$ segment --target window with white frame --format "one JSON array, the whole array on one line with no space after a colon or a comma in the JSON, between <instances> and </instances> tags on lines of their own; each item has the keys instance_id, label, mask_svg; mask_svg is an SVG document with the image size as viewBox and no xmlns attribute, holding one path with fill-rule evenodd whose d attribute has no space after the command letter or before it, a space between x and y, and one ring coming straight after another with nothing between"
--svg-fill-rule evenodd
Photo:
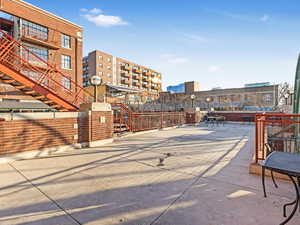
<instances>
[{"instance_id":1,"label":"window with white frame","mask_svg":"<svg viewBox=\"0 0 300 225\"><path fill-rule=\"evenodd\" d=\"M71 37L69 35L63 34L62 35L61 42L61 46L65 48L71 48Z\"/></svg>"},{"instance_id":2,"label":"window with white frame","mask_svg":"<svg viewBox=\"0 0 300 225\"><path fill-rule=\"evenodd\" d=\"M71 69L71 56L65 55L61 55L61 67L64 69Z\"/></svg>"}]
</instances>

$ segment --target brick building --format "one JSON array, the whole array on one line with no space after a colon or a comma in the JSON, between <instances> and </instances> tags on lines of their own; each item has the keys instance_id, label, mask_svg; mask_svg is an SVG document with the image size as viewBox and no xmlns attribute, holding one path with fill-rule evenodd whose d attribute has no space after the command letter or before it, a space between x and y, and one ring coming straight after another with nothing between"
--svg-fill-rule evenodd
<instances>
[{"instance_id":1,"label":"brick building","mask_svg":"<svg viewBox=\"0 0 300 225\"><path fill-rule=\"evenodd\" d=\"M21 57L42 70L47 63L61 71L65 75L60 79L57 78L57 81L62 87L71 92L76 92L77 87L82 85L82 28L79 26L67 20L46 11L23 1L19 0L7 0L3 1L0 1L0 29L11 36L30 51L39 57L38 59L21 50ZM0 88L0 100L7 101L13 99L17 101L23 99L35 99L27 96L23 98L21 89L15 89L12 87L6 87L2 83L2 88ZM31 71L32 72L28 72L27 76L34 79L37 74Z\"/></svg>"},{"instance_id":2,"label":"brick building","mask_svg":"<svg viewBox=\"0 0 300 225\"><path fill-rule=\"evenodd\" d=\"M193 104L195 107L199 107L202 109L214 108L216 110L271 110L278 105L278 85L269 85L262 86L254 86L238 88L220 89L216 89L205 91L199 91L180 93L161 92L160 95L159 101L165 104L172 105L178 109L179 108L189 107ZM194 95L194 99L191 98L191 95Z\"/></svg>"},{"instance_id":3,"label":"brick building","mask_svg":"<svg viewBox=\"0 0 300 225\"><path fill-rule=\"evenodd\" d=\"M153 98L157 98L161 89L161 73L158 72L144 66L139 65L103 52L96 50L97 51L90 52L87 56L83 58L83 84L85 87L89 86L89 78L93 75L97 75L101 77L103 82L107 85L113 86L115 89L118 86L124 88L128 88L128 91L132 90L132 92L139 91L143 92L143 96L144 95L152 96Z\"/></svg>"}]
</instances>

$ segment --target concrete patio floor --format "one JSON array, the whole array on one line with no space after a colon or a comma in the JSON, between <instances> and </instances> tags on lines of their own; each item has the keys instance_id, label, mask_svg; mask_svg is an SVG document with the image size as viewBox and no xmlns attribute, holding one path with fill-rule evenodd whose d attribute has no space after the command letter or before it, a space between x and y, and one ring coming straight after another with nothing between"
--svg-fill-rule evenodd
<instances>
[{"instance_id":1,"label":"concrete patio floor","mask_svg":"<svg viewBox=\"0 0 300 225\"><path fill-rule=\"evenodd\" d=\"M36 225L40 224L47 225L91 224L100 225L241 225L275 225L282 221L282 205L292 200L295 195L293 188L289 182L279 181L279 189L275 189L268 178L267 182L268 198L263 197L260 177L248 174L248 167L252 156L254 131L252 126L233 124L227 124L223 127L187 127L138 135L118 139L112 144L97 148L77 150L53 156L36 159L19 161L0 165L0 225ZM300 225L300 220L298 212L289 225ZM163 166L158 166L159 158L165 158Z\"/></svg>"}]
</instances>

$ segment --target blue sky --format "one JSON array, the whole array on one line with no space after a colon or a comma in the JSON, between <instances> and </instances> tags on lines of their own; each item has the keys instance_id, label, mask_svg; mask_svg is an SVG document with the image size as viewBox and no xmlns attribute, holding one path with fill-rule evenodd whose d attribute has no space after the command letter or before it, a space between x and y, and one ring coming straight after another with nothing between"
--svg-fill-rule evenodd
<instances>
[{"instance_id":1,"label":"blue sky","mask_svg":"<svg viewBox=\"0 0 300 225\"><path fill-rule=\"evenodd\" d=\"M260 82L266 82L277 83L286 81L293 83L297 58L300 48L300 4L299 0L253 0L249 1L241 0L154 0L150 1L138 0L119 0L109 1L91 0L85 1L63 0L28 0L28 2L74 22L84 27L84 53L87 54L90 50L98 49L140 64L148 66L163 73L163 87L193 80L199 81L202 90L206 90L216 87L228 88L233 87L242 87L245 83Z\"/></svg>"}]
</instances>

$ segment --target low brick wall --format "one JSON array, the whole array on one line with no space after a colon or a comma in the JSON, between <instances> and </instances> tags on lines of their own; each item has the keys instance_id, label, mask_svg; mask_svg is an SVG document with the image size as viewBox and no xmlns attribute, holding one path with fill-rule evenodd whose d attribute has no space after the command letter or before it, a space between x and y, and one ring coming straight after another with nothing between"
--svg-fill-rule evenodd
<instances>
[{"instance_id":1,"label":"low brick wall","mask_svg":"<svg viewBox=\"0 0 300 225\"><path fill-rule=\"evenodd\" d=\"M227 112L221 111L223 112L214 111L216 112L211 112L210 115L216 116L218 116L216 115L223 116L226 118L226 121L240 122L244 122L245 121L249 122L249 119L252 122L256 121L255 120L255 115L258 113L254 112Z\"/></svg>"},{"instance_id":2,"label":"low brick wall","mask_svg":"<svg viewBox=\"0 0 300 225\"><path fill-rule=\"evenodd\" d=\"M47 149L52 148L66 146L73 146L77 144L86 144L90 142L111 139L113 134L112 113L111 112L100 112L58 113L27 113L5 114L0 114L0 118L4 118L6 120L0 120L0 155L17 153L30 151Z\"/></svg>"},{"instance_id":3,"label":"low brick wall","mask_svg":"<svg viewBox=\"0 0 300 225\"><path fill-rule=\"evenodd\" d=\"M65 118L61 119L52 119L30 120L16 120L6 121L0 122L0 133L1 137L0 142L0 154L7 154L28 151L42 149L59 146L69 145L76 144L78 140L77 140L76 136L79 130L74 128L74 125L77 124L77 118Z\"/></svg>"}]
</instances>

